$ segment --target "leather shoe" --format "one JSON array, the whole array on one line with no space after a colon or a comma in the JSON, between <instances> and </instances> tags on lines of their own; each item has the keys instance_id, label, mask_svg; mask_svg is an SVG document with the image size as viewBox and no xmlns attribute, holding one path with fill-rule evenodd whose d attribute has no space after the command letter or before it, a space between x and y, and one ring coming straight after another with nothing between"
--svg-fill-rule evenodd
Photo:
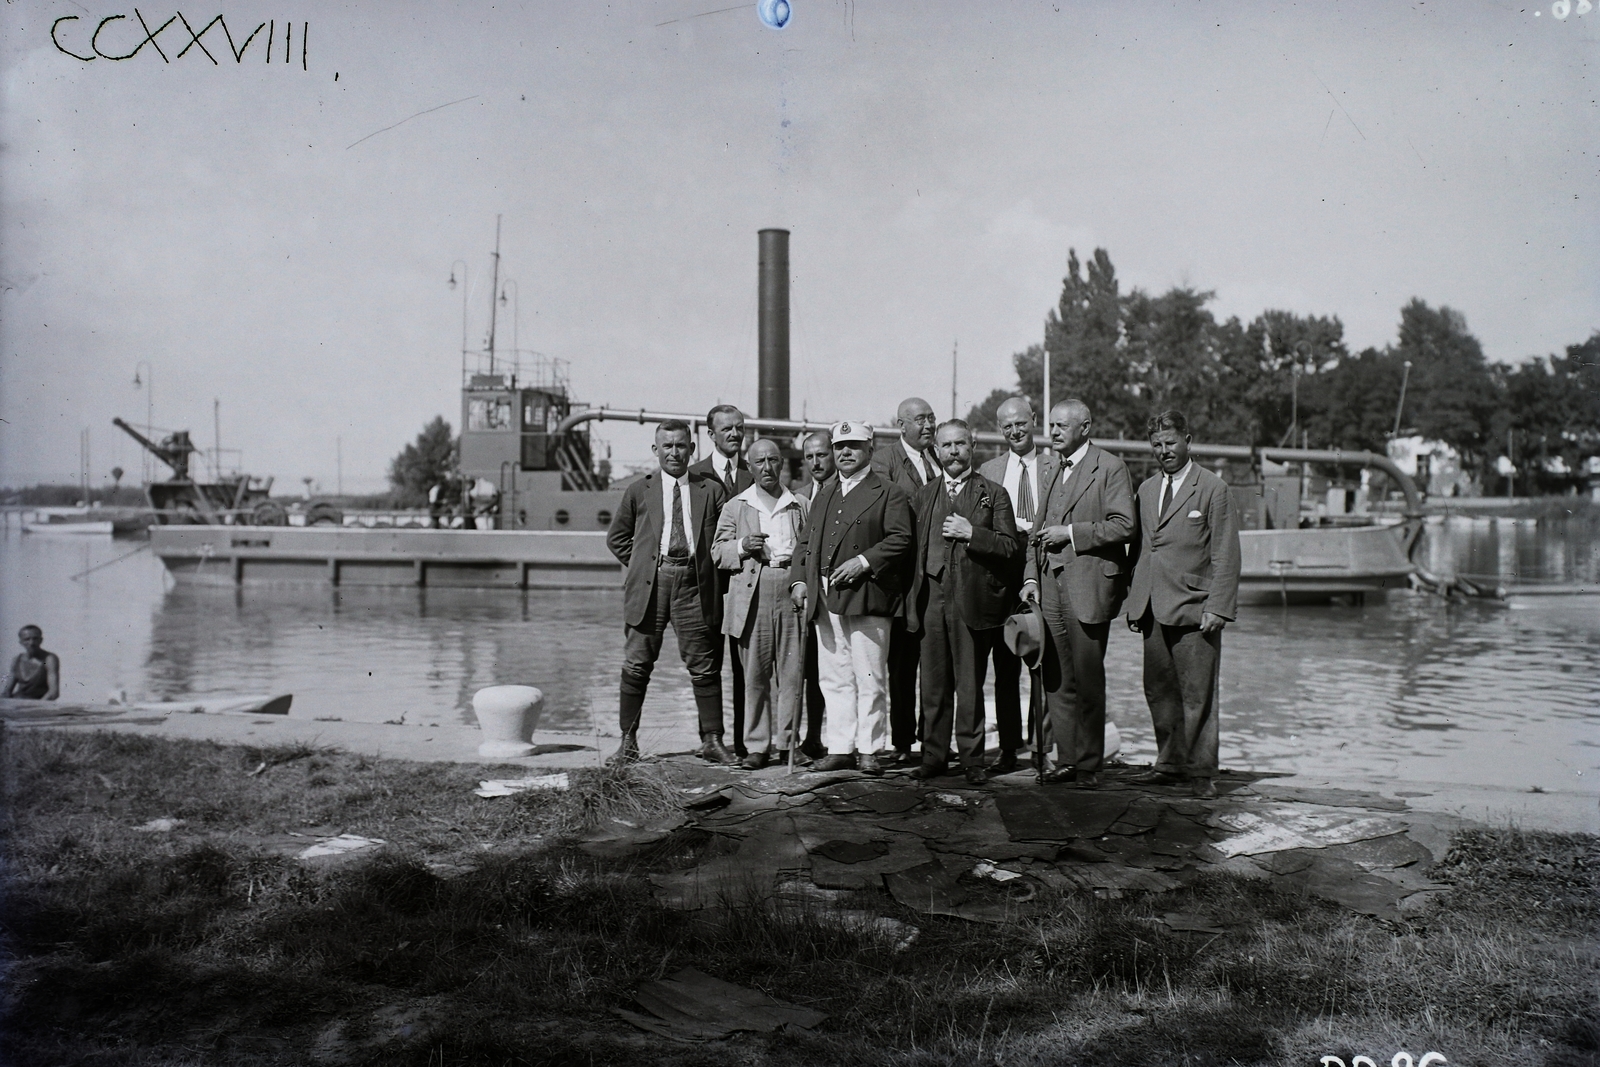
<instances>
[{"instance_id":1,"label":"leather shoe","mask_svg":"<svg viewBox=\"0 0 1600 1067\"><path fill-rule=\"evenodd\" d=\"M938 764L920 763L910 771L911 777L919 779L929 779L944 775L947 771L947 766Z\"/></svg>"},{"instance_id":2,"label":"leather shoe","mask_svg":"<svg viewBox=\"0 0 1600 1067\"><path fill-rule=\"evenodd\" d=\"M977 785L985 784L989 778L989 774L982 766L973 766L965 770L965 779L968 784Z\"/></svg>"},{"instance_id":3,"label":"leather shoe","mask_svg":"<svg viewBox=\"0 0 1600 1067\"><path fill-rule=\"evenodd\" d=\"M1211 777L1194 778L1192 787L1193 795L1198 798L1211 799L1218 797L1218 792Z\"/></svg>"},{"instance_id":4,"label":"leather shoe","mask_svg":"<svg viewBox=\"0 0 1600 1067\"><path fill-rule=\"evenodd\" d=\"M1040 784L1062 784L1074 782L1076 775L1074 768L1070 767L1059 767L1042 772L1038 777Z\"/></svg>"},{"instance_id":5,"label":"leather shoe","mask_svg":"<svg viewBox=\"0 0 1600 1067\"><path fill-rule=\"evenodd\" d=\"M1134 784L1143 785L1169 785L1180 784L1184 779L1179 775L1154 769L1150 769L1130 776L1128 781Z\"/></svg>"},{"instance_id":6,"label":"leather shoe","mask_svg":"<svg viewBox=\"0 0 1600 1067\"><path fill-rule=\"evenodd\" d=\"M856 764L855 758L848 755L827 755L816 762L812 769L818 772L829 772L854 769Z\"/></svg>"},{"instance_id":7,"label":"leather shoe","mask_svg":"<svg viewBox=\"0 0 1600 1067\"><path fill-rule=\"evenodd\" d=\"M726 748L720 736L710 735L703 739L703 743L698 753L700 757L710 762L727 765L735 762L735 756Z\"/></svg>"},{"instance_id":8,"label":"leather shoe","mask_svg":"<svg viewBox=\"0 0 1600 1067\"><path fill-rule=\"evenodd\" d=\"M881 777L884 772L881 764L876 755L871 753L859 753L857 759L857 770L864 775L874 777Z\"/></svg>"},{"instance_id":9,"label":"leather shoe","mask_svg":"<svg viewBox=\"0 0 1600 1067\"><path fill-rule=\"evenodd\" d=\"M623 734L618 750L606 761L609 766L619 766L639 761L640 753L636 732L628 732Z\"/></svg>"},{"instance_id":10,"label":"leather shoe","mask_svg":"<svg viewBox=\"0 0 1600 1067\"><path fill-rule=\"evenodd\" d=\"M910 749L895 749L892 754L887 758L887 762L891 765L909 765L913 763L919 762L912 754Z\"/></svg>"},{"instance_id":11,"label":"leather shoe","mask_svg":"<svg viewBox=\"0 0 1600 1067\"><path fill-rule=\"evenodd\" d=\"M993 775L1001 775L1015 772L1018 768L1018 762L1015 753L1011 751L1001 752L999 757L989 766L988 771Z\"/></svg>"},{"instance_id":12,"label":"leather shoe","mask_svg":"<svg viewBox=\"0 0 1600 1067\"><path fill-rule=\"evenodd\" d=\"M759 770L767 766L768 758L765 752L753 752L748 754L739 761L739 768L746 770Z\"/></svg>"}]
</instances>

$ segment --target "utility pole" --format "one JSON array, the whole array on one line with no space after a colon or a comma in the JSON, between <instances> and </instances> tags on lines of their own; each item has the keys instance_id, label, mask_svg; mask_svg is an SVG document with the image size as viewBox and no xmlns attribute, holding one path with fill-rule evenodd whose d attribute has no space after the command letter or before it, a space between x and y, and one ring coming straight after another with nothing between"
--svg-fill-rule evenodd
<instances>
[{"instance_id":1,"label":"utility pole","mask_svg":"<svg viewBox=\"0 0 1600 1067\"><path fill-rule=\"evenodd\" d=\"M342 435L336 437L336 485L337 495L343 497L342 476Z\"/></svg>"},{"instance_id":2,"label":"utility pole","mask_svg":"<svg viewBox=\"0 0 1600 1067\"><path fill-rule=\"evenodd\" d=\"M1043 379L1042 401L1043 405L1042 422L1045 433L1049 435L1051 404L1051 354L1046 346L1042 355Z\"/></svg>"},{"instance_id":3,"label":"utility pole","mask_svg":"<svg viewBox=\"0 0 1600 1067\"><path fill-rule=\"evenodd\" d=\"M1412 366L1412 362L1408 360L1403 362L1403 375L1393 428L1391 435L1391 440L1397 438L1400 431L1402 416L1410 370Z\"/></svg>"},{"instance_id":4,"label":"utility pole","mask_svg":"<svg viewBox=\"0 0 1600 1067\"><path fill-rule=\"evenodd\" d=\"M952 370L950 418L959 418L957 402L958 395L957 390L958 346L958 338L953 342L952 355Z\"/></svg>"},{"instance_id":5,"label":"utility pole","mask_svg":"<svg viewBox=\"0 0 1600 1067\"><path fill-rule=\"evenodd\" d=\"M222 466L220 446L220 399L214 397L213 404L214 428L213 471L214 476L220 478L222 470Z\"/></svg>"}]
</instances>

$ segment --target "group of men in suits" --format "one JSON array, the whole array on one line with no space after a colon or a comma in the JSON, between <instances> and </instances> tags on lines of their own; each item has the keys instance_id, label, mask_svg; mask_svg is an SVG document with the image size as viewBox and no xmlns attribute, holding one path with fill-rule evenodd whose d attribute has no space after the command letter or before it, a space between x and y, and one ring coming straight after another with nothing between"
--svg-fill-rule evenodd
<instances>
[{"instance_id":1,"label":"group of men in suits","mask_svg":"<svg viewBox=\"0 0 1600 1067\"><path fill-rule=\"evenodd\" d=\"M715 454L691 466L693 430L678 420L660 422L653 447L661 469L630 485L612 523L607 543L626 568L619 760L636 759L643 696L667 626L672 626L695 693L703 758L758 769L774 758L817 757L816 770L851 768L876 776L890 763L909 764L917 777L935 777L958 765L970 783L1015 770L1023 738L1020 686L1022 661L1000 637L1007 618L1020 609L1040 620L1039 675L1047 717L1037 725L1058 755L1045 780L1094 789L1105 760L1105 653L1112 620L1122 611L1145 644L1144 686L1158 743L1158 757L1145 782L1193 781L1195 792L1211 796L1217 765L1216 681L1222 628L1234 615L1240 551L1226 484L1188 458L1188 427L1180 411L1161 412L1148 425L1158 472L1134 492L1124 463L1090 442L1091 413L1080 400L1062 401L1048 415L1051 452L1036 449L1032 404L1016 396L996 412L1009 451L974 470L972 430L960 419L938 422L926 401L910 397L897 410L898 439L876 449L871 425L846 421L803 439L802 463L810 478L797 492L782 485L783 453L771 440L757 440L741 458L745 418L728 404L707 413ZM983 686L990 659L995 664L998 759L985 764ZM734 663L733 752L725 743L721 710L721 659L729 649Z\"/></svg>"}]
</instances>

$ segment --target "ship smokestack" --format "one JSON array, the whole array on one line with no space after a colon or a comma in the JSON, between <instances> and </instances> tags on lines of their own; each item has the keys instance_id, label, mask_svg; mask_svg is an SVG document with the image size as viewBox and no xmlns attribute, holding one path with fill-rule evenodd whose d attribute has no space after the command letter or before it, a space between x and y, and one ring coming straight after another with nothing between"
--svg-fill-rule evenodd
<instances>
[{"instance_id":1,"label":"ship smokestack","mask_svg":"<svg viewBox=\"0 0 1600 1067\"><path fill-rule=\"evenodd\" d=\"M759 231L758 416L762 418L788 419L790 415L790 367L788 229L764 229Z\"/></svg>"}]
</instances>

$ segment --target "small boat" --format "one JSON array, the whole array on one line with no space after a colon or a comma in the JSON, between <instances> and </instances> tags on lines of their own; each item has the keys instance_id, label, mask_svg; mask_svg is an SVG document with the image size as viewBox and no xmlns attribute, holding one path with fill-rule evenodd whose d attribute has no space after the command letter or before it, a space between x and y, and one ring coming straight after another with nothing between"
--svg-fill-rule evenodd
<instances>
[{"instance_id":1,"label":"small boat","mask_svg":"<svg viewBox=\"0 0 1600 1067\"><path fill-rule=\"evenodd\" d=\"M0 721L13 726L58 726L88 724L145 723L159 722L174 714L288 715L293 698L291 694L205 697L190 701L121 703L114 699L102 704L65 701L31 700L0 698Z\"/></svg>"}]
</instances>

